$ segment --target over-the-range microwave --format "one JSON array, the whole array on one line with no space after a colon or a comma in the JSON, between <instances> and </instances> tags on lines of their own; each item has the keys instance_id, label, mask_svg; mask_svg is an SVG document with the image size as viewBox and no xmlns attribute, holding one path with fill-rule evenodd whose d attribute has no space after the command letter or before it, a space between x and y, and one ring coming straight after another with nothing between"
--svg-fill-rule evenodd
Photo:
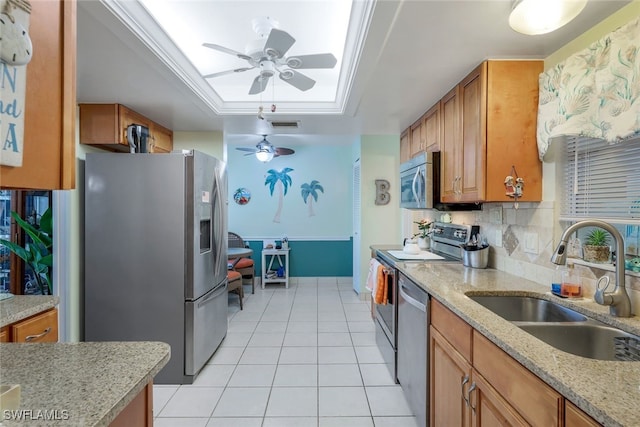
<instances>
[{"instance_id":1,"label":"over-the-range microwave","mask_svg":"<svg viewBox=\"0 0 640 427\"><path fill-rule=\"evenodd\" d=\"M441 152L423 152L404 162L400 166L400 207L408 209L436 209L440 211L453 211L478 210L482 208L482 204L470 203L463 203L445 204L440 201L440 175L441 171L440 166Z\"/></svg>"}]
</instances>

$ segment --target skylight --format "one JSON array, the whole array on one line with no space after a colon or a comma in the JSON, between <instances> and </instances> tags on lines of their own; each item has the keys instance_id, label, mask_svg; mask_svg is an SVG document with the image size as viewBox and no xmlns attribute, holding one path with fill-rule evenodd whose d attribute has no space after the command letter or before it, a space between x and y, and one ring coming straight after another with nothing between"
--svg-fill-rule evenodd
<instances>
[{"instance_id":1,"label":"skylight","mask_svg":"<svg viewBox=\"0 0 640 427\"><path fill-rule=\"evenodd\" d=\"M270 106L274 102L278 107L278 111L295 111L299 113L340 112L344 109L351 84L349 80L355 74L355 70L373 6L371 1L324 0L246 1L242 0L138 0L191 63L199 75L189 77L200 80L212 89L212 102L222 114L255 112L258 105ZM202 43L212 43L245 55L252 51L246 48L260 38L254 27L253 20L266 18L295 39L285 57L314 54L331 53L338 61L332 69L301 69L295 71L317 82L312 88L303 91L278 78L279 73L270 78L261 93L249 95L250 87L260 72L260 67L206 79L201 76L235 69L250 68L251 64L246 60L222 51L205 47ZM262 40L262 46L268 34Z\"/></svg>"}]
</instances>

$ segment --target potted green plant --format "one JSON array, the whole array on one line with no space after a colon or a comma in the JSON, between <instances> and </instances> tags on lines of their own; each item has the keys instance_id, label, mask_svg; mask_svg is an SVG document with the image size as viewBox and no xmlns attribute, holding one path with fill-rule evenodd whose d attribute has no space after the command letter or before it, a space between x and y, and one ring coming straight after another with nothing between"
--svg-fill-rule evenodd
<instances>
[{"instance_id":1,"label":"potted green plant","mask_svg":"<svg viewBox=\"0 0 640 427\"><path fill-rule=\"evenodd\" d=\"M27 234L31 238L31 242L27 243L23 247L14 242L9 241L4 239L0 239L0 244L6 246L9 250L22 259L25 263L32 271L38 286L42 294L47 294L52 295L51 271L53 259L52 246L53 242L52 221L52 214L51 209L48 209L42 214L38 228L24 220L15 212L11 212L11 216L16 222Z\"/></svg>"},{"instance_id":2,"label":"potted green plant","mask_svg":"<svg viewBox=\"0 0 640 427\"><path fill-rule=\"evenodd\" d=\"M610 248L609 244L610 240L610 236L608 232L599 228L594 228L588 235L583 246L583 259L586 261L596 263L608 263L610 256Z\"/></svg>"},{"instance_id":3,"label":"potted green plant","mask_svg":"<svg viewBox=\"0 0 640 427\"><path fill-rule=\"evenodd\" d=\"M425 219L418 221L413 222L418 225L419 232L413 235L414 238L419 237L417 242L420 249L428 249L430 246L430 240L429 238L431 230L431 226L432 222Z\"/></svg>"}]
</instances>

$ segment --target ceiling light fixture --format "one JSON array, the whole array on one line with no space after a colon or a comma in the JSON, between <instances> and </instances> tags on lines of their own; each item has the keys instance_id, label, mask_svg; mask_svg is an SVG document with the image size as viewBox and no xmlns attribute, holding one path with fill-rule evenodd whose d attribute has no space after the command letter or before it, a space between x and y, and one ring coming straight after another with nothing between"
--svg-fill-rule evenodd
<instances>
[{"instance_id":1,"label":"ceiling light fixture","mask_svg":"<svg viewBox=\"0 0 640 427\"><path fill-rule=\"evenodd\" d=\"M588 0L514 0L512 4L512 11L509 17L509 24L513 30L528 35L535 35L549 33L565 25L577 16L584 8Z\"/></svg>"},{"instance_id":2,"label":"ceiling light fixture","mask_svg":"<svg viewBox=\"0 0 640 427\"><path fill-rule=\"evenodd\" d=\"M267 162L271 161L274 157L275 153L275 148L265 139L257 145L257 150L255 154L257 159L262 162Z\"/></svg>"}]
</instances>

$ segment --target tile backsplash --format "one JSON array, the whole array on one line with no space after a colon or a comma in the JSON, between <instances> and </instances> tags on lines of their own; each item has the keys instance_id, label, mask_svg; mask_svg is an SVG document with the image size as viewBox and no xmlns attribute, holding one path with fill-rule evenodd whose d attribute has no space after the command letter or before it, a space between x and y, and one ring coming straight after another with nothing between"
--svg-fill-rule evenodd
<instances>
[{"instance_id":1,"label":"tile backsplash","mask_svg":"<svg viewBox=\"0 0 640 427\"><path fill-rule=\"evenodd\" d=\"M556 225L553 202L541 202L539 203L519 203L517 210L512 203L484 203L481 211L451 212L452 222L456 223L480 225L480 230L491 246L490 251L489 266L549 287L556 272L559 267L549 261L557 243L553 236ZM597 279L607 273L614 280L613 265L598 268L592 265L580 265L576 263L574 270L581 279L583 294L586 298L591 298L595 290ZM640 275L636 274L631 275L627 274L626 284L635 314L640 314ZM435 211L413 211L411 220L418 220L422 218L438 221L442 213ZM571 257L567 260L571 264Z\"/></svg>"}]
</instances>

